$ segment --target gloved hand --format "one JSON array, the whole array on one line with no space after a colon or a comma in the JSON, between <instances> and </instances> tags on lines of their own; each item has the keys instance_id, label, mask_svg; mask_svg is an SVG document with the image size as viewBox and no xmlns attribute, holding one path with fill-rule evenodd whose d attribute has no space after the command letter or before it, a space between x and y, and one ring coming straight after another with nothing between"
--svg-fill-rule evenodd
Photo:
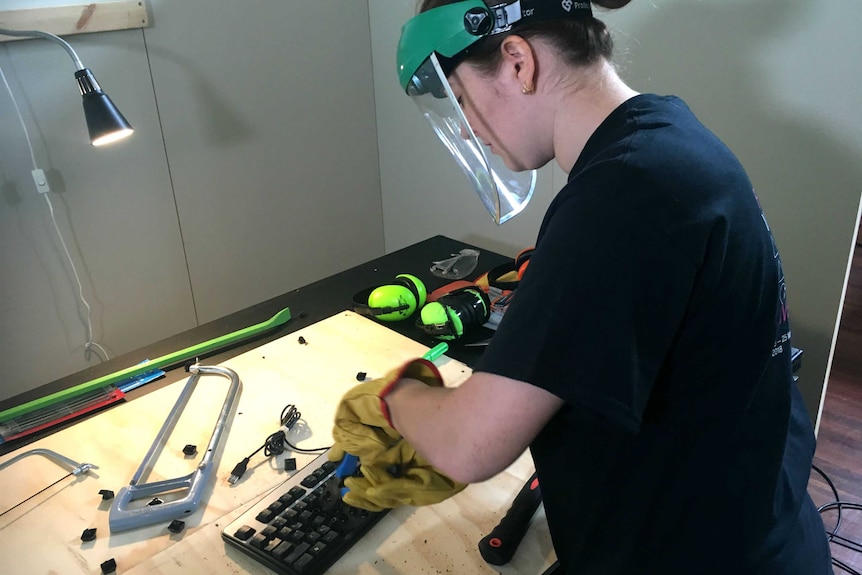
<instances>
[{"instance_id":1,"label":"gloved hand","mask_svg":"<svg viewBox=\"0 0 862 575\"><path fill-rule=\"evenodd\" d=\"M416 379L432 387L443 387L442 379L435 365L429 361L422 359L414 359L389 372L383 377L356 385L343 396L336 411L333 433L336 448L357 456L363 464L401 440L401 435L393 428L384 398L402 378Z\"/></svg>"},{"instance_id":2,"label":"gloved hand","mask_svg":"<svg viewBox=\"0 0 862 575\"><path fill-rule=\"evenodd\" d=\"M331 461L339 461L346 452L359 457L361 476L347 478L344 485L349 489L343 500L350 505L374 511L378 511L404 504L425 505L441 501L463 489L465 485L455 482L435 469L393 428L384 398L402 378L416 379L434 387L443 386L442 378L432 362L417 358L388 373L384 377L357 385L344 395L337 409L333 434L335 443L328 456Z\"/></svg>"},{"instance_id":3,"label":"gloved hand","mask_svg":"<svg viewBox=\"0 0 862 575\"><path fill-rule=\"evenodd\" d=\"M434 504L444 500L464 489L466 485L455 481L438 471L405 440L399 442L360 467L361 475L346 478L344 483L348 490L343 497L344 502L352 506L372 511L380 511L402 505L420 506Z\"/></svg>"}]
</instances>

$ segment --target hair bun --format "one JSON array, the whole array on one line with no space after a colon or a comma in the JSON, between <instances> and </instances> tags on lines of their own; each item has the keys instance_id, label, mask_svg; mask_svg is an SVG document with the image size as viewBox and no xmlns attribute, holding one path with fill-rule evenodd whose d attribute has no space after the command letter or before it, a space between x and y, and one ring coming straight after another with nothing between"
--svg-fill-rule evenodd
<instances>
[{"instance_id":1,"label":"hair bun","mask_svg":"<svg viewBox=\"0 0 862 575\"><path fill-rule=\"evenodd\" d=\"M616 9L621 8L629 4L631 0L593 0L592 3L593 4L606 9Z\"/></svg>"}]
</instances>

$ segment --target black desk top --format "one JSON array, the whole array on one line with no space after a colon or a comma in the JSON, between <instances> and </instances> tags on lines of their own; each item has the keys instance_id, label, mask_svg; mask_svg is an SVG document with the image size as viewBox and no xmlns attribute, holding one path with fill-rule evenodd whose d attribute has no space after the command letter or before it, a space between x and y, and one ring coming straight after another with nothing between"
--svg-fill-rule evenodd
<instances>
[{"instance_id":1,"label":"black desk top","mask_svg":"<svg viewBox=\"0 0 862 575\"><path fill-rule=\"evenodd\" d=\"M511 258L443 236L436 236L373 260L187 331L118 357L0 402L0 411L5 410L129 367L149 358L159 357L267 320L286 307L290 307L291 321L258 337L206 356L207 363L216 364L352 307L352 296L362 289L387 283L402 273L412 274L422 280L429 292L446 285L449 281L432 275L429 270L433 262L447 258L465 248L476 248L480 253L477 267L467 279L471 280L494 267L506 262ZM388 327L429 347L433 347L438 341L418 330L411 319L399 322L380 322ZM451 343L447 355L469 366L475 365L484 348L465 346L461 343ZM128 393L125 398L132 399L140 395L187 377L181 365L167 371L165 378ZM4 454L47 435L62 427L58 426L0 445L0 454ZM485 332L474 334L473 340L487 338L491 331L481 328Z\"/></svg>"}]
</instances>

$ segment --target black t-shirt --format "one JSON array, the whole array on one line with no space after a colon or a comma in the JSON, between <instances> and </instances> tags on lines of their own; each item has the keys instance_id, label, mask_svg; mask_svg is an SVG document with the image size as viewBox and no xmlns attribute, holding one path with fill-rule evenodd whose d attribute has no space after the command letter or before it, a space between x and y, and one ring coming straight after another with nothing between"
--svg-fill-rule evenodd
<instances>
[{"instance_id":1,"label":"black t-shirt","mask_svg":"<svg viewBox=\"0 0 862 575\"><path fill-rule=\"evenodd\" d=\"M554 546L565 572L579 575L683 573L817 575L831 572L824 527L806 492L814 448L813 429L791 374L791 352L785 284L778 253L749 180L735 156L676 98L641 94L616 109L592 135L544 219L529 265L497 332L476 369L524 381L554 393L566 402L531 445Z\"/></svg>"}]
</instances>

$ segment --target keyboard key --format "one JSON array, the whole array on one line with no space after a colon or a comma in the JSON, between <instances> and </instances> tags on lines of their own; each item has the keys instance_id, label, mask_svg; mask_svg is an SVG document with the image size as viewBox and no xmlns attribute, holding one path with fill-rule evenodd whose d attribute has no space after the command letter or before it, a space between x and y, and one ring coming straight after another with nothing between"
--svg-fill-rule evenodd
<instances>
[{"instance_id":1,"label":"keyboard key","mask_svg":"<svg viewBox=\"0 0 862 575\"><path fill-rule=\"evenodd\" d=\"M285 562L290 564L295 562L303 555L307 552L310 547L310 545L306 543L299 543L284 559Z\"/></svg>"},{"instance_id":2,"label":"keyboard key","mask_svg":"<svg viewBox=\"0 0 862 575\"><path fill-rule=\"evenodd\" d=\"M278 516L273 519L270 524L277 529L279 529L287 525L288 521L284 516Z\"/></svg>"},{"instance_id":3,"label":"keyboard key","mask_svg":"<svg viewBox=\"0 0 862 575\"><path fill-rule=\"evenodd\" d=\"M262 523L267 523L276 515L272 511L268 509L263 509L265 510L260 511L256 517L257 520Z\"/></svg>"},{"instance_id":4,"label":"keyboard key","mask_svg":"<svg viewBox=\"0 0 862 575\"><path fill-rule=\"evenodd\" d=\"M319 483L319 478L314 475L310 475L300 482L305 487L311 488Z\"/></svg>"},{"instance_id":5,"label":"keyboard key","mask_svg":"<svg viewBox=\"0 0 862 575\"><path fill-rule=\"evenodd\" d=\"M301 574L307 573L306 572L307 567L311 564L314 559L312 555L306 553L294 562L293 561L293 566L296 571Z\"/></svg>"},{"instance_id":6,"label":"keyboard key","mask_svg":"<svg viewBox=\"0 0 862 575\"><path fill-rule=\"evenodd\" d=\"M294 544L287 541L281 541L272 551L273 555L280 559L282 559L290 553L294 546Z\"/></svg>"},{"instance_id":7,"label":"keyboard key","mask_svg":"<svg viewBox=\"0 0 862 575\"><path fill-rule=\"evenodd\" d=\"M258 534L253 536L249 543L253 546L261 549L265 548L269 541L267 537L261 534Z\"/></svg>"},{"instance_id":8,"label":"keyboard key","mask_svg":"<svg viewBox=\"0 0 862 575\"><path fill-rule=\"evenodd\" d=\"M288 492L288 494L297 499L304 495L306 492L306 490L298 486L293 486Z\"/></svg>"},{"instance_id":9,"label":"keyboard key","mask_svg":"<svg viewBox=\"0 0 862 575\"><path fill-rule=\"evenodd\" d=\"M234 536L235 537L243 541L248 539L256 533L255 529L246 525L244 525L235 531Z\"/></svg>"},{"instance_id":10,"label":"keyboard key","mask_svg":"<svg viewBox=\"0 0 862 575\"><path fill-rule=\"evenodd\" d=\"M298 529L292 531L289 538L291 541L300 542L304 540L307 534L303 531Z\"/></svg>"},{"instance_id":11,"label":"keyboard key","mask_svg":"<svg viewBox=\"0 0 862 575\"><path fill-rule=\"evenodd\" d=\"M329 486L340 481L334 475L336 464L328 461L324 455L296 473L224 528L222 536L227 542L277 573L284 575L322 575L386 513L371 513L347 506Z\"/></svg>"},{"instance_id":12,"label":"keyboard key","mask_svg":"<svg viewBox=\"0 0 862 575\"><path fill-rule=\"evenodd\" d=\"M279 501L276 501L269 505L268 508L271 511L276 515L282 511L283 511L286 506L285 504Z\"/></svg>"}]
</instances>

